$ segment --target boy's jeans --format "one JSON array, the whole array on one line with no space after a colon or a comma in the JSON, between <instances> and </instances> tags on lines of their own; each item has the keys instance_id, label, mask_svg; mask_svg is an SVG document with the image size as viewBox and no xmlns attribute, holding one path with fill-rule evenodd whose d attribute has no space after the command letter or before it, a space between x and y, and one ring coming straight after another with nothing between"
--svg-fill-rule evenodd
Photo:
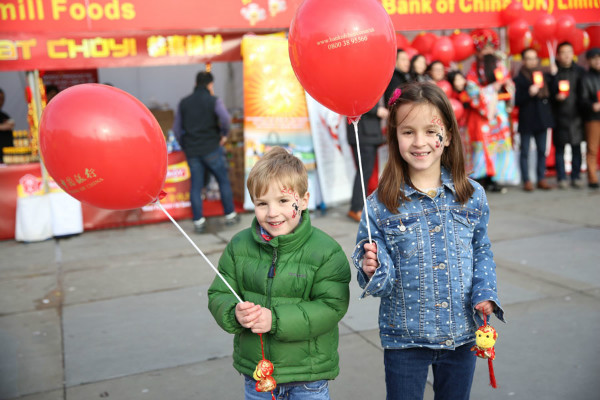
<instances>
[{"instance_id":1,"label":"boy's jeans","mask_svg":"<svg viewBox=\"0 0 600 400\"><path fill-rule=\"evenodd\" d=\"M320 380L299 385L283 386L278 386L273 392L277 400L330 400L328 385L328 380ZM245 391L245 400L271 400L271 392L257 392L255 388L256 381L247 377L244 377L245 381L244 385Z\"/></svg>"},{"instance_id":2,"label":"boy's jeans","mask_svg":"<svg viewBox=\"0 0 600 400\"><path fill-rule=\"evenodd\" d=\"M384 349L384 361L386 378L387 400L423 400L429 365L433 367L435 400L469 400L471 388L477 357L469 350L475 343L459 346L456 350L435 350L424 348L414 348L395 350Z\"/></svg>"}]
</instances>

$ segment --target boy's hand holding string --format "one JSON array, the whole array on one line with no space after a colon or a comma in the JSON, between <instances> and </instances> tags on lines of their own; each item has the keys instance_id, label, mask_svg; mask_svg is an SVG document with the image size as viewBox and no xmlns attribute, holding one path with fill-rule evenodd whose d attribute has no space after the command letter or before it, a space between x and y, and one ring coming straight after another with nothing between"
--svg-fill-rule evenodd
<instances>
[{"instance_id":1,"label":"boy's hand holding string","mask_svg":"<svg viewBox=\"0 0 600 400\"><path fill-rule=\"evenodd\" d=\"M250 329L254 333L266 333L271 330L272 322L272 314L270 309L264 308L259 305L246 301L247 302L237 303L235 310L235 315L238 322L245 328Z\"/></svg>"}]
</instances>

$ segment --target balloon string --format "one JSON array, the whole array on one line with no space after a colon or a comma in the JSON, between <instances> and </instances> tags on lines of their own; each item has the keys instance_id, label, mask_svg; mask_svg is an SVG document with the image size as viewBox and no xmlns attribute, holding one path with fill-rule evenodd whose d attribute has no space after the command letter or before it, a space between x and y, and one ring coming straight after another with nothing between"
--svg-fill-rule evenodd
<instances>
[{"instance_id":1,"label":"balloon string","mask_svg":"<svg viewBox=\"0 0 600 400\"><path fill-rule=\"evenodd\" d=\"M366 194L362 165L361 155L360 148L357 123L358 125L358 119L351 121L354 127L356 142L358 160L360 177L360 181L361 183L364 208L364 213L367 227L369 243L372 243L370 225L368 216Z\"/></svg>"},{"instance_id":2,"label":"balloon string","mask_svg":"<svg viewBox=\"0 0 600 400\"><path fill-rule=\"evenodd\" d=\"M205 255L196 245L180 226L163 207L159 201L156 201L156 203L163 212L187 239L197 251L205 260L209 265L216 273L229 289L233 293L240 303L244 302L220 273L217 269Z\"/></svg>"}]
</instances>

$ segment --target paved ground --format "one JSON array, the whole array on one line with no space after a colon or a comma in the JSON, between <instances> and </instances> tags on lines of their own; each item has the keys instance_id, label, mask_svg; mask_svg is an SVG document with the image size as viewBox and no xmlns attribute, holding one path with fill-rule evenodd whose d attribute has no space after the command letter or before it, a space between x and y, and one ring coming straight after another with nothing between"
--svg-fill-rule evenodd
<instances>
[{"instance_id":1,"label":"paved ground","mask_svg":"<svg viewBox=\"0 0 600 400\"><path fill-rule=\"evenodd\" d=\"M26 244L10 241L0 242L0 399L53 400L124 399L128 400L241 399L241 379L231 367L232 338L219 329L208 312L206 291L215 274L170 222L120 229L87 232L73 238ZM597 384L600 373L600 261L600 194L582 190L524 193L513 187L507 195L489 194L492 211L490 231L497 267L499 289L508 324L493 323L499 332L494 365L499 386L495 391L488 384L487 363L479 359L472 395L473 399L505 399L586 400L599 398ZM350 310L341 323L341 375L330 384L333 399L385 399L385 391L381 350L377 330L377 299L358 300L359 289L353 280ZM356 224L345 217L346 205L312 213L313 223L337 239L349 255L354 244ZM240 228L223 226L220 218L212 218L208 233L192 237L215 265L228 240ZM187 232L192 230L191 220L180 223ZM245 214L241 226L247 226L253 215ZM434 399L430 384L425 399Z\"/></svg>"}]
</instances>

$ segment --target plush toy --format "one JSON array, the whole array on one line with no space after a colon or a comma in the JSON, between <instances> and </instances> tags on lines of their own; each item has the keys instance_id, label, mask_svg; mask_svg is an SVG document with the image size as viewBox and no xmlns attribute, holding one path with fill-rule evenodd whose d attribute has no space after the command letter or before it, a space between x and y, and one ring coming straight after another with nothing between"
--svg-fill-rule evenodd
<instances>
[{"instance_id":1,"label":"plush toy","mask_svg":"<svg viewBox=\"0 0 600 400\"><path fill-rule=\"evenodd\" d=\"M493 388L497 388L496 380L495 378L492 361L495 357L495 351L494 346L498 336L497 332L492 326L487 324L485 313L483 316L483 325L479 327L476 333L476 345L471 348L471 351L476 351L475 356L488 360L488 365L490 380L490 384Z\"/></svg>"},{"instance_id":2,"label":"plush toy","mask_svg":"<svg viewBox=\"0 0 600 400\"><path fill-rule=\"evenodd\" d=\"M259 334L261 345L262 359L258 363L253 374L253 378L257 381L255 387L257 392L271 392L272 396L272 400L275 400L275 395L274 397L273 391L276 387L276 381L272 376L274 369L273 364L268 360L264 359L264 351L262 338L262 334Z\"/></svg>"}]
</instances>

